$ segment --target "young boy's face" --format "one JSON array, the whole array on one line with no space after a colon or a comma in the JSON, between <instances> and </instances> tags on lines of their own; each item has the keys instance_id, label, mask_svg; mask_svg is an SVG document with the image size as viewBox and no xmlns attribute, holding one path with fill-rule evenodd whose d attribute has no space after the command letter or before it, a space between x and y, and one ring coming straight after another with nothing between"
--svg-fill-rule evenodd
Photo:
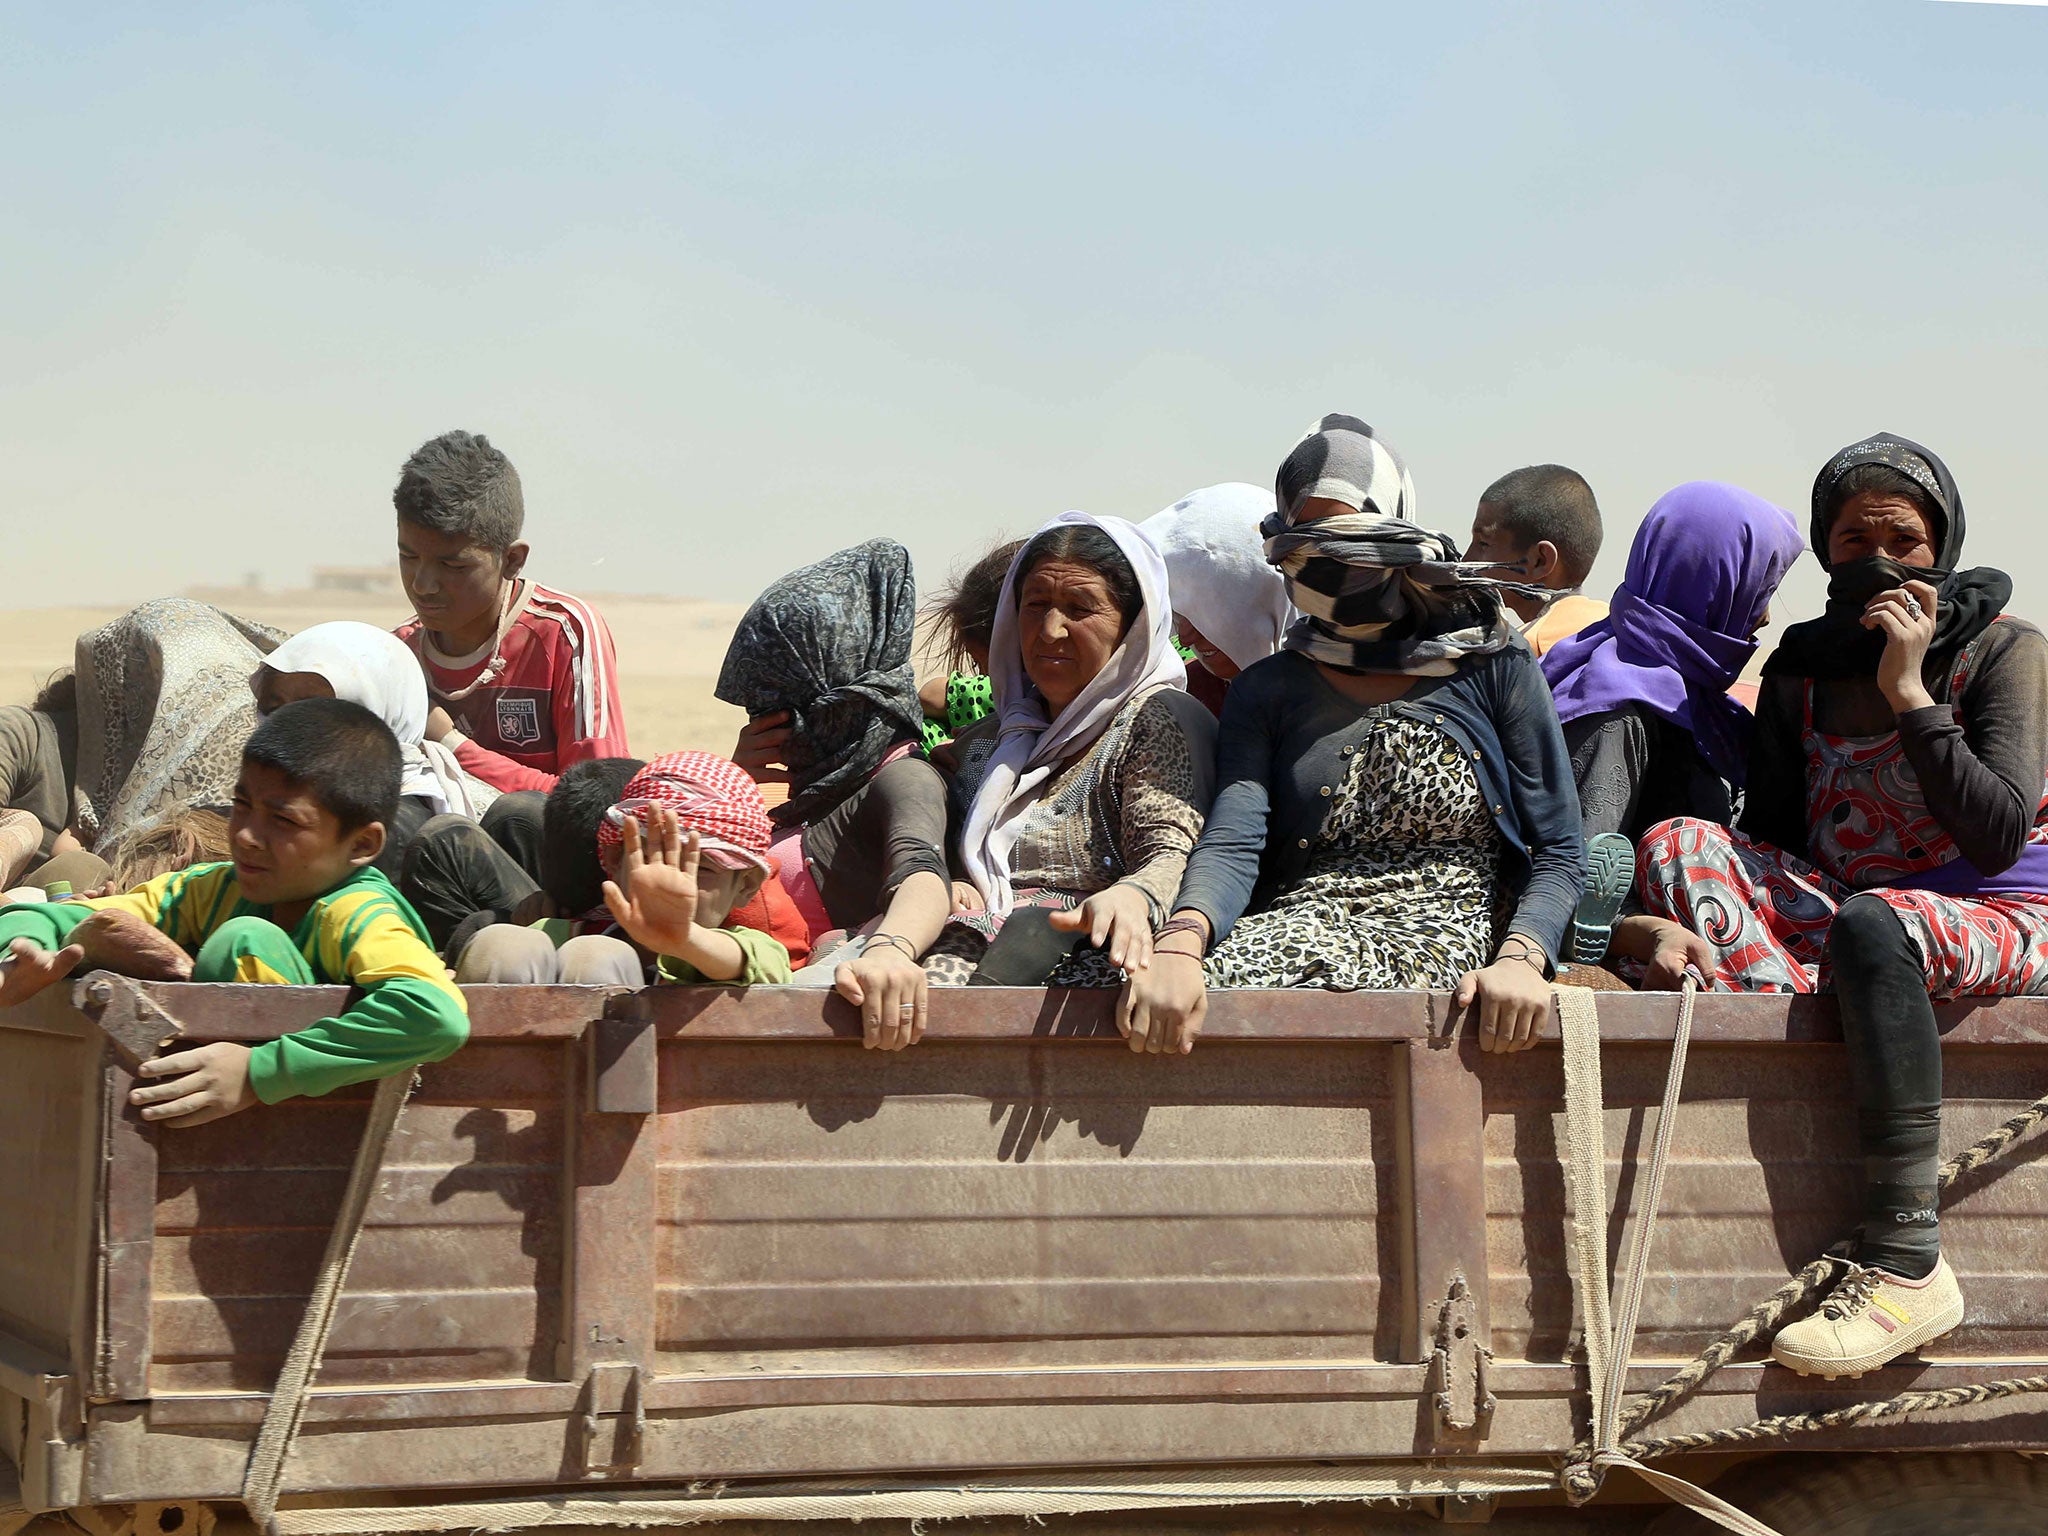
<instances>
[{"instance_id":1,"label":"young boy's face","mask_svg":"<svg viewBox=\"0 0 2048 1536\"><path fill-rule=\"evenodd\" d=\"M274 906L311 901L380 856L386 836L383 824L374 822L349 833L309 789L267 765L243 762L228 823L231 855L242 895L253 904Z\"/></svg>"},{"instance_id":2,"label":"young boy's face","mask_svg":"<svg viewBox=\"0 0 2048 1536\"><path fill-rule=\"evenodd\" d=\"M749 901L761 888L765 876L758 870L731 870L704 860L699 863L696 923L706 928L717 928L725 926L734 910Z\"/></svg>"},{"instance_id":3,"label":"young boy's face","mask_svg":"<svg viewBox=\"0 0 2048 1536\"><path fill-rule=\"evenodd\" d=\"M522 540L501 551L476 545L463 534L438 532L401 519L397 523L400 575L407 596L430 632L454 634L497 624L503 584L517 576L524 564L528 548Z\"/></svg>"}]
</instances>

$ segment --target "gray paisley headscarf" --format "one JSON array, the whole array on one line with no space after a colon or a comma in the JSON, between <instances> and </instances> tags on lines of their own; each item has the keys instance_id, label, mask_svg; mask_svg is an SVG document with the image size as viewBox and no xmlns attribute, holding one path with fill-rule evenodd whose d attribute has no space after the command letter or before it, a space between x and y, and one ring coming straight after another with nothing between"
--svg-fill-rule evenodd
<instances>
[{"instance_id":1,"label":"gray paisley headscarf","mask_svg":"<svg viewBox=\"0 0 2048 1536\"><path fill-rule=\"evenodd\" d=\"M1464 561L1451 538L1415 524L1415 487L1402 459L1358 418L1336 413L1323 418L1291 451L1276 475L1276 512L1261 525L1267 559L1284 574L1290 599L1303 615L1281 644L1331 666L1350 671L1442 676L1453 673L1462 658L1495 653L1514 643L1516 628L1504 615L1498 593L1503 589L1535 596L1537 589L1487 576L1492 566ZM1295 520L1311 498L1339 501L1356 511L1304 523Z\"/></svg>"},{"instance_id":2,"label":"gray paisley headscarf","mask_svg":"<svg viewBox=\"0 0 2048 1536\"><path fill-rule=\"evenodd\" d=\"M923 717L910 660L917 598L909 553L894 541L878 539L835 553L772 584L744 615L730 643L715 691L717 697L757 716L788 710L791 734L785 762L791 773L790 799L770 813L778 826L806 825L829 811L867 781L894 748L919 736Z\"/></svg>"},{"instance_id":3,"label":"gray paisley headscarf","mask_svg":"<svg viewBox=\"0 0 2048 1536\"><path fill-rule=\"evenodd\" d=\"M286 634L193 599L165 598L143 604L117 620L80 636L75 646L78 712L77 813L81 833L101 857L116 855L122 842L194 807L224 809L231 804L244 746L257 721L248 678Z\"/></svg>"}]
</instances>

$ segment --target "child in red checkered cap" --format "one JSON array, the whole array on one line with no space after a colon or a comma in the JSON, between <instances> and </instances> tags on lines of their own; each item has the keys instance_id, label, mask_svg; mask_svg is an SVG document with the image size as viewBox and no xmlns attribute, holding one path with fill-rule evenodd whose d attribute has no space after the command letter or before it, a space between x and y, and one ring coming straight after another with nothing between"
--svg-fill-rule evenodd
<instances>
[{"instance_id":1,"label":"child in red checkered cap","mask_svg":"<svg viewBox=\"0 0 2048 1536\"><path fill-rule=\"evenodd\" d=\"M611 877L603 886L606 903L620 930L644 951L655 955L661 980L747 985L788 983L791 973L789 950L769 934L731 923L732 914L758 894L772 873L766 854L771 839L771 822L757 784L730 759L702 751L667 754L652 761L630 781L598 830L599 855Z\"/></svg>"},{"instance_id":2,"label":"child in red checkered cap","mask_svg":"<svg viewBox=\"0 0 2048 1536\"><path fill-rule=\"evenodd\" d=\"M455 977L459 983L576 984L638 987L646 982L650 965L656 980L744 985L789 983L792 971L789 950L773 936L732 920L769 880L770 821L757 784L730 760L707 752L683 752L656 758L631 777L597 829L597 851L607 877L602 892L617 927L610 933L569 933L567 923L486 926L461 950Z\"/></svg>"}]
</instances>

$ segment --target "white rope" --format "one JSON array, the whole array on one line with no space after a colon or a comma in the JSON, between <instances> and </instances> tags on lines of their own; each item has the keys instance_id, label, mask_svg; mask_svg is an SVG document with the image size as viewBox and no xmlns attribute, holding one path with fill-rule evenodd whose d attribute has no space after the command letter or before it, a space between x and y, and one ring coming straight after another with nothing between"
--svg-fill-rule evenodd
<instances>
[{"instance_id":1,"label":"white rope","mask_svg":"<svg viewBox=\"0 0 2048 1536\"><path fill-rule=\"evenodd\" d=\"M1566 1144L1562 1155L1572 1193L1574 1241L1579 1260L1576 1277L1583 1319L1594 1432L1594 1467L1627 1468L1662 1493L1741 1536L1781 1536L1774 1529L1683 1478L1643 1465L1616 1444L1617 1428L1674 1119L1681 1090L1693 1012L1695 983L1686 979L1635 1238L1621 1283L1618 1321L1610 1313L1604 1105L1596 995L1591 989L1562 986L1555 989L1562 1033L1566 1100Z\"/></svg>"},{"instance_id":2,"label":"white rope","mask_svg":"<svg viewBox=\"0 0 2048 1536\"><path fill-rule=\"evenodd\" d=\"M370 1199L376 1185L394 1127L415 1079L414 1072L404 1071L379 1081L320 1268L296 1335L274 1387L245 1474L241 1498L258 1530L276 1531L275 1514L286 1462L300 1427L308 1394L317 1374Z\"/></svg>"},{"instance_id":3,"label":"white rope","mask_svg":"<svg viewBox=\"0 0 2048 1536\"><path fill-rule=\"evenodd\" d=\"M1395 1502L1440 1496L1488 1496L1553 1489L1556 1480L1545 1468L1395 1464L1389 1468L1233 1470L1226 1476L1175 1477L1154 1472L1120 1472L925 1484L840 1481L680 1496L674 1491L569 1494L436 1505L376 1506L356 1509L310 1508L282 1511L274 1517L277 1536L353 1536L455 1530L493 1532L565 1526L669 1526L744 1520L932 1520L977 1517L1017 1517L1170 1507L1333 1502Z\"/></svg>"}]
</instances>

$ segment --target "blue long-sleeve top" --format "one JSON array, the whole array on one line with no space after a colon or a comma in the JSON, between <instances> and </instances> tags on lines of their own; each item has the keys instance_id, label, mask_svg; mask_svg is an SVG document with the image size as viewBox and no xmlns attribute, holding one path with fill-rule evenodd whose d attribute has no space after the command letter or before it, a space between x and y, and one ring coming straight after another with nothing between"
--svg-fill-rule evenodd
<instances>
[{"instance_id":1,"label":"blue long-sleeve top","mask_svg":"<svg viewBox=\"0 0 2048 1536\"><path fill-rule=\"evenodd\" d=\"M1248 668L1231 685L1219 724L1216 797L1174 905L1204 913L1219 943L1245 911L1261 908L1304 877L1311 847L1355 753L1373 729L1372 708L1344 698L1300 652L1281 652ZM1574 776L1550 691L1531 653L1520 644L1468 662L1448 678L1424 678L1386 709L1441 729L1469 755L1503 842L1502 871L1515 903L1509 930L1533 938L1555 962L1583 888L1586 865Z\"/></svg>"}]
</instances>

